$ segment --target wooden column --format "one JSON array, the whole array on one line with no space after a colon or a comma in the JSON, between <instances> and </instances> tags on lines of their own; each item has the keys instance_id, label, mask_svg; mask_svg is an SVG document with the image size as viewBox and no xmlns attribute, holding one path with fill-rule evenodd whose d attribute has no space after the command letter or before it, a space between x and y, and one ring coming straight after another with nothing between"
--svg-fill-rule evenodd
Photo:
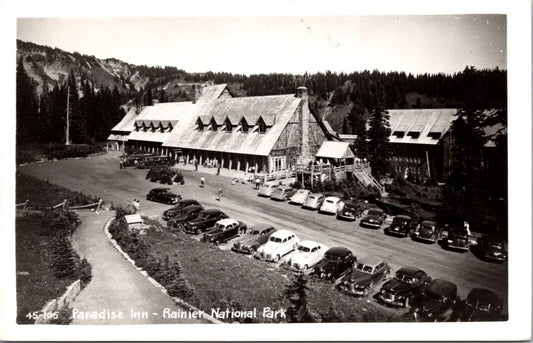
<instances>
[{"instance_id":1,"label":"wooden column","mask_svg":"<svg viewBox=\"0 0 533 343\"><path fill-rule=\"evenodd\" d=\"M241 163L240 158L237 160L237 170L240 170Z\"/></svg>"},{"instance_id":2,"label":"wooden column","mask_svg":"<svg viewBox=\"0 0 533 343\"><path fill-rule=\"evenodd\" d=\"M229 160L229 165L228 169L230 169L231 171L232 167L232 162L233 160L230 155Z\"/></svg>"}]
</instances>

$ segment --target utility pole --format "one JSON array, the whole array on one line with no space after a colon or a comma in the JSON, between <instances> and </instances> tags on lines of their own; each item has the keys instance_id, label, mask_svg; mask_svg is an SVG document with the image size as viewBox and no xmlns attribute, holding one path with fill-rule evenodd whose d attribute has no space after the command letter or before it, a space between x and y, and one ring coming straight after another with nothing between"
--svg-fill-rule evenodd
<instances>
[{"instance_id":1,"label":"utility pole","mask_svg":"<svg viewBox=\"0 0 533 343\"><path fill-rule=\"evenodd\" d=\"M66 140L65 145L70 145L69 128L70 124L69 107L69 100L70 96L69 85L67 88L67 105L66 124Z\"/></svg>"}]
</instances>

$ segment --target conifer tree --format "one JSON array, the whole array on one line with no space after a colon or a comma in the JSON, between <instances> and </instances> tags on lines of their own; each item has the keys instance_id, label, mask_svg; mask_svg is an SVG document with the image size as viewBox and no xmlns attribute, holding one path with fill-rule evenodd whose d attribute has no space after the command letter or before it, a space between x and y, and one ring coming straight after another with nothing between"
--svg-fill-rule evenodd
<instances>
[{"instance_id":1,"label":"conifer tree","mask_svg":"<svg viewBox=\"0 0 533 343\"><path fill-rule=\"evenodd\" d=\"M383 91L378 91L374 101L375 105L370 114L369 121L368 140L368 150L372 174L377 177L385 176L390 168L390 164L388 160L391 154L389 147L389 140L390 132L388 111L385 110L383 106L385 95Z\"/></svg>"},{"instance_id":2,"label":"conifer tree","mask_svg":"<svg viewBox=\"0 0 533 343\"><path fill-rule=\"evenodd\" d=\"M17 127L16 138L18 143L29 141L35 141L36 137L39 133L39 125L37 116L38 110L38 104L34 85L31 78L27 74L24 68L23 57L21 56L18 62L16 72L16 105Z\"/></svg>"}]
</instances>

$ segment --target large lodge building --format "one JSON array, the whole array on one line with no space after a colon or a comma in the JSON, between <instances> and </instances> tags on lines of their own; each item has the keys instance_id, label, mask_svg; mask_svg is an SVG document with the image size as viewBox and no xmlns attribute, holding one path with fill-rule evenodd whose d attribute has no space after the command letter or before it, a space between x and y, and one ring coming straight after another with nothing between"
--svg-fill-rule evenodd
<instances>
[{"instance_id":1,"label":"large lodge building","mask_svg":"<svg viewBox=\"0 0 533 343\"><path fill-rule=\"evenodd\" d=\"M337 140L349 142L355 138L350 135L338 135L334 133L328 123L315 116L309 109L307 88L299 87L296 94L246 97L234 97L227 85L193 85L194 98L192 102L160 103L144 107L139 111L134 106L113 129L108 139L111 144L118 149L128 146L136 149L175 157L182 156L186 163L196 160L201 164L208 159L215 160L224 168L246 171L252 169L260 173L272 173L294 168L298 165L306 165L316 159L335 159L340 155L346 164L346 146L337 142L326 142L333 137ZM392 155L390 161L396 173L421 181L431 179L442 181L447 175L447 168L451 165L453 138L450 125L456 118L457 109L406 109L402 110L389 110L391 133L389 139ZM489 135L505 128L493 127L487 129ZM486 146L489 150L494 144L490 139ZM329 146L323 146L324 140ZM334 152L335 148L343 151Z\"/></svg>"},{"instance_id":2,"label":"large lodge building","mask_svg":"<svg viewBox=\"0 0 533 343\"><path fill-rule=\"evenodd\" d=\"M298 164L306 164L312 160L326 137L309 109L307 88L299 87L296 94L247 97L234 97L228 87L224 85L193 85L194 98L192 102L160 103L143 107L139 114L134 107L125 116L112 130L109 140L119 147L129 146L140 150L175 156L182 155L187 162L197 160L200 164L207 159L211 160L216 159L221 167L245 171L252 167L256 172L269 173L290 169Z\"/></svg>"}]
</instances>

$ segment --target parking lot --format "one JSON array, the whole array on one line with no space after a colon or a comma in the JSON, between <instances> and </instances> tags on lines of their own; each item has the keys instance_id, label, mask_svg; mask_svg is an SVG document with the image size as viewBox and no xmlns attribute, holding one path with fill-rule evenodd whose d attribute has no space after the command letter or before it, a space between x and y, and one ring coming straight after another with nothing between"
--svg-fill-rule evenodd
<instances>
[{"instance_id":1,"label":"parking lot","mask_svg":"<svg viewBox=\"0 0 533 343\"><path fill-rule=\"evenodd\" d=\"M382 229L376 230L359 227L358 223L337 220L334 216L322 215L315 211L305 210L297 206L260 197L250 184L232 184L230 178L191 171L183 171L185 185L168 186L184 198L195 198L207 208L219 208L232 218L242 221L250 225L261 222L270 223L279 229L293 230L300 239L310 239L324 244L329 247L344 246L352 250L356 256L375 256L384 258L396 270L402 266L413 266L424 270L433 278L445 279L457 284L460 297L464 298L473 287L483 287L492 289L504 299L504 312L507 313L508 268L507 263L495 264L482 261L469 252L462 253L444 250L438 245L415 242L408 238L398 238L385 235ZM169 205L145 201L145 197L149 189L162 186L144 179L148 170L128 169L119 169L118 153L114 152L88 159L66 160L33 164L21 167L20 171L76 191L97 196L115 204L128 205L136 198L141 200L141 213L151 217L159 216ZM199 188L199 180L202 175L207 182L204 188ZM216 194L219 189L223 190L221 202L216 200ZM230 250L230 242L220 246L225 250Z\"/></svg>"}]
</instances>

